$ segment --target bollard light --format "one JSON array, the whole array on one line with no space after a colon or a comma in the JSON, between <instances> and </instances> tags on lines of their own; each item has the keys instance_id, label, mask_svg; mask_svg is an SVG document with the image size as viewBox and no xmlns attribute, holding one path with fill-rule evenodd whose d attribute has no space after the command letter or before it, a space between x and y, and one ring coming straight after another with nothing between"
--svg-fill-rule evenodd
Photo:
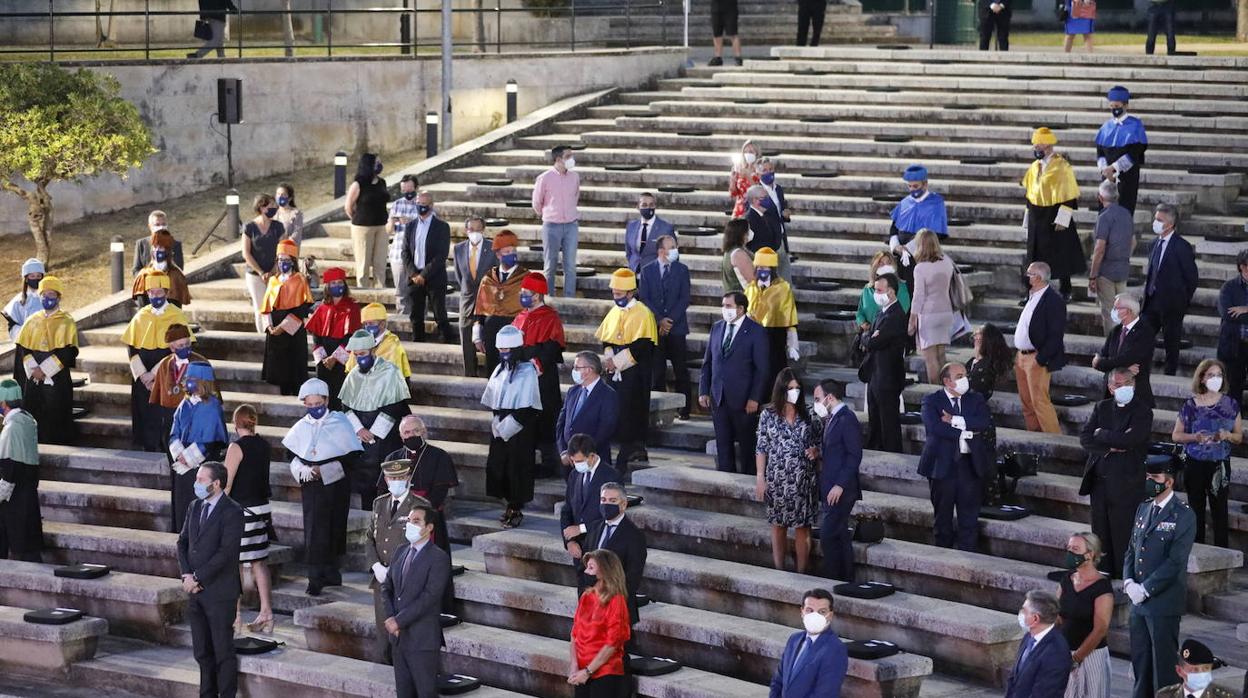
<instances>
[{"instance_id":1,"label":"bollard light","mask_svg":"<svg viewBox=\"0 0 1248 698\"><path fill-rule=\"evenodd\" d=\"M437 113L433 111L428 111L425 118L426 128L426 154L427 158L432 158L438 153L438 129L439 117Z\"/></svg>"},{"instance_id":2,"label":"bollard light","mask_svg":"<svg viewBox=\"0 0 1248 698\"><path fill-rule=\"evenodd\" d=\"M334 155L334 198L340 198L346 195L346 169L348 162L347 152L339 151Z\"/></svg>"},{"instance_id":3,"label":"bollard light","mask_svg":"<svg viewBox=\"0 0 1248 698\"><path fill-rule=\"evenodd\" d=\"M125 243L120 235L116 235L111 238L109 248L110 252L111 280L112 293L116 293L120 291L124 288L124 265Z\"/></svg>"},{"instance_id":4,"label":"bollard light","mask_svg":"<svg viewBox=\"0 0 1248 698\"><path fill-rule=\"evenodd\" d=\"M226 214L227 234L231 240L240 234L241 224L239 207L240 201L240 196L236 189L230 189L227 193L225 199L227 210Z\"/></svg>"},{"instance_id":5,"label":"bollard light","mask_svg":"<svg viewBox=\"0 0 1248 698\"><path fill-rule=\"evenodd\" d=\"M518 83L513 79L507 81L505 88L506 94L506 119L507 123L511 123L515 121L517 117Z\"/></svg>"}]
</instances>

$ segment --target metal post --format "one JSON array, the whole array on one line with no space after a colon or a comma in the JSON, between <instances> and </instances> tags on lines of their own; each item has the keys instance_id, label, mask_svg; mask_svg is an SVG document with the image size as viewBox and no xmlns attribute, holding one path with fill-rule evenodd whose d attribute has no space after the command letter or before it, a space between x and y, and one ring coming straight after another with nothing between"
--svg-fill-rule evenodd
<instances>
[{"instance_id":1,"label":"metal post","mask_svg":"<svg viewBox=\"0 0 1248 698\"><path fill-rule=\"evenodd\" d=\"M227 149L227 187L233 188L233 176L232 153L232 139L231 124L227 120L226 127Z\"/></svg>"},{"instance_id":2,"label":"metal post","mask_svg":"<svg viewBox=\"0 0 1248 698\"><path fill-rule=\"evenodd\" d=\"M151 31L150 4L150 0L145 0L144 12L145 14L145 34L144 55L145 59L150 60L150 35Z\"/></svg>"},{"instance_id":3,"label":"metal post","mask_svg":"<svg viewBox=\"0 0 1248 698\"><path fill-rule=\"evenodd\" d=\"M576 44L576 38L575 34L576 26L576 8L575 6L576 0L570 0L571 21L570 24L570 34L571 50L575 52Z\"/></svg>"},{"instance_id":4,"label":"metal post","mask_svg":"<svg viewBox=\"0 0 1248 698\"><path fill-rule=\"evenodd\" d=\"M125 243L120 235L116 235L111 238L110 245L111 290L114 294L120 291L124 288L124 265Z\"/></svg>"},{"instance_id":5,"label":"metal post","mask_svg":"<svg viewBox=\"0 0 1248 698\"><path fill-rule=\"evenodd\" d=\"M405 12L400 15L399 27L400 54L405 55L411 53L411 28L412 16ZM406 10L408 6L407 0L404 0L402 7Z\"/></svg>"},{"instance_id":6,"label":"metal post","mask_svg":"<svg viewBox=\"0 0 1248 698\"><path fill-rule=\"evenodd\" d=\"M690 4L690 0L683 0L683 32L684 36L683 41L683 46L687 51L689 48L689 24Z\"/></svg>"},{"instance_id":7,"label":"metal post","mask_svg":"<svg viewBox=\"0 0 1248 698\"><path fill-rule=\"evenodd\" d=\"M442 134L442 150L450 150L453 146L452 110L451 99L451 90L453 83L452 61L453 55L452 18L452 5L451 0L442 0L441 10L442 28L441 87L441 102L440 111Z\"/></svg>"},{"instance_id":8,"label":"metal post","mask_svg":"<svg viewBox=\"0 0 1248 698\"><path fill-rule=\"evenodd\" d=\"M631 49L631 0L625 0L626 28L626 49Z\"/></svg>"},{"instance_id":9,"label":"metal post","mask_svg":"<svg viewBox=\"0 0 1248 698\"><path fill-rule=\"evenodd\" d=\"M335 199L345 196L346 192L346 170L348 162L348 157L346 152L340 150L334 154L334 176L333 193Z\"/></svg>"},{"instance_id":10,"label":"metal post","mask_svg":"<svg viewBox=\"0 0 1248 698\"><path fill-rule=\"evenodd\" d=\"M495 10L496 14L496 53L501 54L501 17L502 15L500 2L496 2Z\"/></svg>"},{"instance_id":11,"label":"metal post","mask_svg":"<svg viewBox=\"0 0 1248 698\"><path fill-rule=\"evenodd\" d=\"M226 208L227 240L231 240L238 236L241 228L240 211L240 197L237 190L230 188L227 193L226 198Z\"/></svg>"},{"instance_id":12,"label":"metal post","mask_svg":"<svg viewBox=\"0 0 1248 698\"><path fill-rule=\"evenodd\" d=\"M432 158L438 153L438 113L430 110L426 115L425 121L426 125L426 158Z\"/></svg>"},{"instance_id":13,"label":"metal post","mask_svg":"<svg viewBox=\"0 0 1248 698\"><path fill-rule=\"evenodd\" d=\"M517 117L518 85L514 79L509 79L506 84L505 90L506 94L506 123L511 123L515 121Z\"/></svg>"},{"instance_id":14,"label":"metal post","mask_svg":"<svg viewBox=\"0 0 1248 698\"><path fill-rule=\"evenodd\" d=\"M935 32L935 10L936 0L926 0L928 5L929 17L929 50L934 48Z\"/></svg>"},{"instance_id":15,"label":"metal post","mask_svg":"<svg viewBox=\"0 0 1248 698\"><path fill-rule=\"evenodd\" d=\"M238 58L243 58L243 42L242 19L242 11L243 0L239 0L237 7L237 18L235 30L237 34L237 46Z\"/></svg>"},{"instance_id":16,"label":"metal post","mask_svg":"<svg viewBox=\"0 0 1248 698\"><path fill-rule=\"evenodd\" d=\"M54 40L54 24L55 18L53 4L54 0L48 0L49 39L49 61L55 61Z\"/></svg>"},{"instance_id":17,"label":"metal post","mask_svg":"<svg viewBox=\"0 0 1248 698\"><path fill-rule=\"evenodd\" d=\"M327 0L325 14L324 28L326 35L327 56L332 57L333 16L332 5L332 0Z\"/></svg>"},{"instance_id":18,"label":"metal post","mask_svg":"<svg viewBox=\"0 0 1248 698\"><path fill-rule=\"evenodd\" d=\"M659 0L660 4L663 8L662 13L662 17L663 21L661 22L662 28L662 44L665 48L667 45L667 27L669 16L669 8L670 6L667 0Z\"/></svg>"}]
</instances>

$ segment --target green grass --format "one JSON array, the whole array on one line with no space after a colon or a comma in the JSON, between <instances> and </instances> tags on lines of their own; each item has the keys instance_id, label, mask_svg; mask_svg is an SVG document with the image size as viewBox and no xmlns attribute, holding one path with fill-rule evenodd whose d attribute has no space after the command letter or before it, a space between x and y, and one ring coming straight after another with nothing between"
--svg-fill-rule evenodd
<instances>
[{"instance_id":1,"label":"green grass","mask_svg":"<svg viewBox=\"0 0 1248 698\"><path fill-rule=\"evenodd\" d=\"M1059 46L1063 43L1065 36L1064 32L1057 31L1053 32L1010 32L1010 46ZM1094 46L1142 45L1145 39L1145 32L1094 32ZM1181 50L1183 45L1204 44L1227 44L1228 48L1237 43L1233 34L1200 35L1178 34L1176 41ZM1081 46L1082 38L1076 38L1076 47ZM1247 50L1248 44L1238 44Z\"/></svg>"}]
</instances>

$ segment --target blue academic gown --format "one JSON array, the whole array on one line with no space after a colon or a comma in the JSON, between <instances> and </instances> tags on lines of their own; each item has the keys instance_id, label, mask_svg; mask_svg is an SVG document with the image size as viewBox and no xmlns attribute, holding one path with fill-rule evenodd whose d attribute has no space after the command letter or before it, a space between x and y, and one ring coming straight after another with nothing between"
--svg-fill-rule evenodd
<instances>
[{"instance_id":1,"label":"blue academic gown","mask_svg":"<svg viewBox=\"0 0 1248 698\"><path fill-rule=\"evenodd\" d=\"M937 234L942 241L948 234L948 227L946 207L943 197L930 189L920 201L909 195L903 197L890 213L891 221L889 246L892 247L891 237L896 236L898 245L909 245L920 230L926 228ZM911 249L911 258L908 265L899 259L899 277L909 285L913 283L913 269L916 262L913 258L913 249Z\"/></svg>"},{"instance_id":2,"label":"blue academic gown","mask_svg":"<svg viewBox=\"0 0 1248 698\"><path fill-rule=\"evenodd\" d=\"M798 657L798 650L806 640L807 634L804 630L793 634L787 642L778 667L770 685L769 698L839 698L848 667L848 652L841 640L830 628L823 631L802 656ZM795 668L795 661L800 659L800 663Z\"/></svg>"},{"instance_id":3,"label":"blue academic gown","mask_svg":"<svg viewBox=\"0 0 1248 698\"><path fill-rule=\"evenodd\" d=\"M219 399L209 396L195 404L184 398L174 412L171 431L168 440L171 445L176 438L185 448L195 444L207 460L221 460L228 438L224 423L223 408ZM181 475L172 472L172 507L173 531L181 531L187 509L195 499L193 487L197 470L192 469Z\"/></svg>"},{"instance_id":4,"label":"blue academic gown","mask_svg":"<svg viewBox=\"0 0 1248 698\"><path fill-rule=\"evenodd\" d=\"M1117 176L1119 191L1119 204L1134 213L1137 201L1141 167L1144 163L1145 153L1148 143L1146 132L1142 121L1135 116L1126 115L1121 123L1112 118L1105 122L1099 130L1095 139L1099 169L1118 163L1120 171Z\"/></svg>"}]
</instances>

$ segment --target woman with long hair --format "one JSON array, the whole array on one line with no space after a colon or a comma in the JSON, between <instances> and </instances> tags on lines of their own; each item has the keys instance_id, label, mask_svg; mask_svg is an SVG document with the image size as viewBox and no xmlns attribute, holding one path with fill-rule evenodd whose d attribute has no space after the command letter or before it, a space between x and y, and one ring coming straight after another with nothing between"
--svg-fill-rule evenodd
<instances>
[{"instance_id":1,"label":"woman with long hair","mask_svg":"<svg viewBox=\"0 0 1248 698\"><path fill-rule=\"evenodd\" d=\"M773 386L771 402L763 410L759 420L756 450L756 497L766 505L768 522L771 526L773 564L776 569L785 569L789 528L794 528L796 569L800 575L809 569L811 528L816 524L819 511L817 459L822 432L822 421L812 417L808 410L803 389L792 368L785 368L778 373Z\"/></svg>"},{"instance_id":2,"label":"woman with long hair","mask_svg":"<svg viewBox=\"0 0 1248 698\"><path fill-rule=\"evenodd\" d=\"M356 283L359 288L369 288L364 279L372 277L372 288L385 288L388 257L388 241L386 235L386 225L388 221L387 205L390 201L386 182L380 175L383 168L380 160L374 153L363 153L360 158L355 179L348 189L344 210L350 220L356 276Z\"/></svg>"},{"instance_id":3,"label":"woman with long hair","mask_svg":"<svg viewBox=\"0 0 1248 698\"><path fill-rule=\"evenodd\" d=\"M257 332L265 332L266 324L261 308L269 279L275 275L278 242L286 237L284 225L276 218L280 209L270 194L259 194L253 201L254 218L245 225L241 241L242 254L246 268L245 281L252 303Z\"/></svg>"},{"instance_id":4,"label":"woman with long hair","mask_svg":"<svg viewBox=\"0 0 1248 698\"><path fill-rule=\"evenodd\" d=\"M722 238L722 251L721 276L724 293L735 291L743 292L746 285L755 280L755 274L752 254L746 247L750 230L748 223L744 218L737 218L728 222L724 228Z\"/></svg>"},{"instance_id":5,"label":"woman with long hair","mask_svg":"<svg viewBox=\"0 0 1248 698\"><path fill-rule=\"evenodd\" d=\"M626 677L624 671L624 647L630 638L630 620L627 602L628 594L623 569L617 554L607 549L600 549L585 554L582 558L585 576L597 581L581 595L574 617L571 634L569 675L567 682L575 687L574 698L618 698L626 693Z\"/></svg>"},{"instance_id":6,"label":"woman with long hair","mask_svg":"<svg viewBox=\"0 0 1248 698\"><path fill-rule=\"evenodd\" d=\"M1197 367L1193 375L1190 396L1180 409L1172 433L1172 440L1183 445L1186 456L1185 474L1188 503L1196 517L1196 543L1206 543L1206 511L1210 512L1215 545L1227 548L1229 544L1228 498L1231 478L1230 459L1233 447L1243 442L1242 422L1238 403L1226 394L1225 365L1214 359L1204 359Z\"/></svg>"},{"instance_id":7,"label":"woman with long hair","mask_svg":"<svg viewBox=\"0 0 1248 698\"><path fill-rule=\"evenodd\" d=\"M955 269L952 260L942 252L937 235L928 229L919 230L916 240L917 244L916 263L914 270L914 294L910 317L909 333L916 338L916 344L924 360L926 369L926 383L937 383L941 368L945 363L945 351L952 338L954 317L950 288Z\"/></svg>"},{"instance_id":8,"label":"woman with long hair","mask_svg":"<svg viewBox=\"0 0 1248 698\"><path fill-rule=\"evenodd\" d=\"M760 175L756 172L755 165L761 155L760 148L747 139L743 144L739 154L733 157L733 166L730 172L729 194L733 201L733 218L744 217L747 204L745 196L750 187L760 182Z\"/></svg>"},{"instance_id":9,"label":"woman with long hair","mask_svg":"<svg viewBox=\"0 0 1248 698\"><path fill-rule=\"evenodd\" d=\"M856 321L861 331L869 329L880 309L874 298L874 284L879 277L885 274L898 274L896 261L892 254L885 250L881 250L872 257L868 267L868 277L867 282L863 288L856 313ZM897 293L897 300L900 304L903 311L909 313L911 305L911 300L907 284L901 284Z\"/></svg>"},{"instance_id":10,"label":"woman with long hair","mask_svg":"<svg viewBox=\"0 0 1248 698\"><path fill-rule=\"evenodd\" d=\"M260 604L258 616L246 626L253 632L271 633L274 623L271 602L272 580L266 563L270 542L268 532L271 527L270 444L256 433L258 414L255 408L247 403L237 407L233 413L233 423L236 439L227 446L224 462L228 475L225 492L244 509L244 526L239 554L240 576L244 575L246 567L250 566ZM241 603L240 599L235 622L235 633L242 633Z\"/></svg>"},{"instance_id":11,"label":"woman with long hair","mask_svg":"<svg viewBox=\"0 0 1248 698\"><path fill-rule=\"evenodd\" d=\"M278 222L282 223L285 231L285 238L294 241L297 245L301 245L304 224L303 213L297 206L295 198L295 191L292 185L286 182L282 182L277 187L274 195L278 210L275 217Z\"/></svg>"},{"instance_id":12,"label":"woman with long hair","mask_svg":"<svg viewBox=\"0 0 1248 698\"><path fill-rule=\"evenodd\" d=\"M20 290L4 308L3 315L8 323L8 330L10 338L15 340L27 318L43 309L40 296L37 292L39 284L46 272L45 267L41 261L36 258L30 258L24 262L21 269L22 279L22 285Z\"/></svg>"},{"instance_id":13,"label":"woman with long hair","mask_svg":"<svg viewBox=\"0 0 1248 698\"><path fill-rule=\"evenodd\" d=\"M971 389L989 399L993 396L995 387L1002 376L1012 375L1013 355L1001 330L992 323L987 323L973 334L974 348L972 357L966 366Z\"/></svg>"}]
</instances>

